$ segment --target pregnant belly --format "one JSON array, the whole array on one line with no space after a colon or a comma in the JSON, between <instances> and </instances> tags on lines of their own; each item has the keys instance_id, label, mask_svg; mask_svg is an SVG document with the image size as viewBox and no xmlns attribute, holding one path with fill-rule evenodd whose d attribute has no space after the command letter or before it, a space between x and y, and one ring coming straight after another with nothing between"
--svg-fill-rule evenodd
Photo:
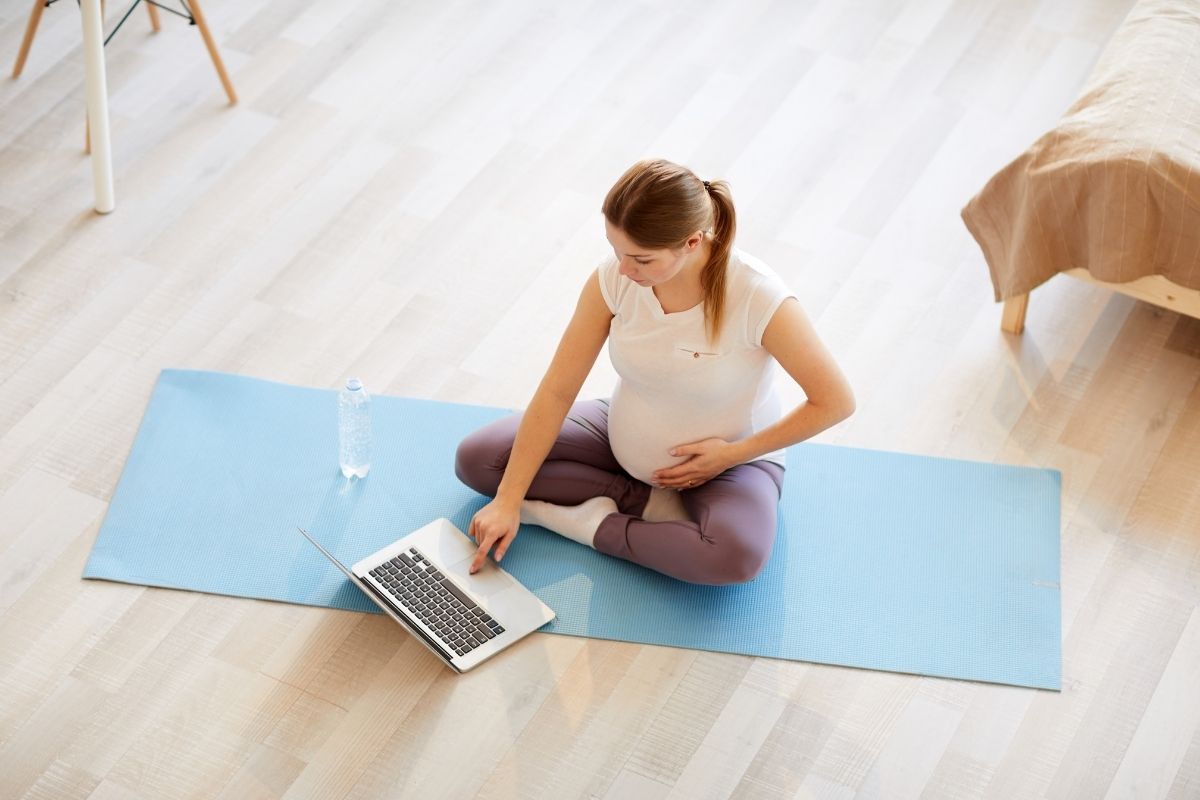
<instances>
[{"instance_id":1,"label":"pregnant belly","mask_svg":"<svg viewBox=\"0 0 1200 800\"><path fill-rule=\"evenodd\" d=\"M739 439L740 429L731 431L721 430L719 422L710 415L701 416L682 412L675 404L663 405L644 399L618 387L611 400L608 423L609 440L614 456L623 469L635 478L646 483L652 483L653 472L687 461L691 456L671 456L669 452L673 447L715 436L729 440ZM702 425L697 425L696 419L706 419Z\"/></svg>"}]
</instances>

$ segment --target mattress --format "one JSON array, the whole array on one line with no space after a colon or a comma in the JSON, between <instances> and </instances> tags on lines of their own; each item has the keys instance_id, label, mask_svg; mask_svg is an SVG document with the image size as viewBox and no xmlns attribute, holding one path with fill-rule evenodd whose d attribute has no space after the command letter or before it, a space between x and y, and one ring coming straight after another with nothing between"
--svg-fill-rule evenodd
<instances>
[{"instance_id":1,"label":"mattress","mask_svg":"<svg viewBox=\"0 0 1200 800\"><path fill-rule=\"evenodd\" d=\"M962 210L962 218L984 253L997 301L1025 294L1061 271L1082 267L1098 280L1120 283L1158 274L1181 286L1200 290L1200 4L1192 0L1142 0L1132 9L1104 49L1078 97L1055 126L987 182Z\"/></svg>"}]
</instances>

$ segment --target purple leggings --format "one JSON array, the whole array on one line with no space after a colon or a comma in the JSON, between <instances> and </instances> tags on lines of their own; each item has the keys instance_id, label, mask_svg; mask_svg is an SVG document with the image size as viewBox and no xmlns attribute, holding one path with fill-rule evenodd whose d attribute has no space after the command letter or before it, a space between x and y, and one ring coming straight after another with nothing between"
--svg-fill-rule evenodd
<instances>
[{"instance_id":1,"label":"purple leggings","mask_svg":"<svg viewBox=\"0 0 1200 800\"><path fill-rule=\"evenodd\" d=\"M777 524L777 507L782 489L784 468L772 462L756 461L737 465L695 488L681 491L681 499L691 521L646 522L641 516L653 488L627 474L613 457L608 438L608 399L576 402L569 411L559 435L527 491L526 498L562 505L577 505L597 496L611 497L619 510L603 519L594 540L595 549L688 582L715 585L748 582L761 571L771 552ZM489 424L466 437L457 448L455 468L459 480L482 494L494 497L508 462L522 416L519 412Z\"/></svg>"}]
</instances>

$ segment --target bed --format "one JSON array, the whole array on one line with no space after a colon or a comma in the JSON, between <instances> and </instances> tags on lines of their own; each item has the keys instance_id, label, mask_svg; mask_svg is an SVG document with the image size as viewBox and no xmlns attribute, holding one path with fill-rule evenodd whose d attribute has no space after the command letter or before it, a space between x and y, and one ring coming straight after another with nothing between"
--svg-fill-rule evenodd
<instances>
[{"instance_id":1,"label":"bed","mask_svg":"<svg viewBox=\"0 0 1200 800\"><path fill-rule=\"evenodd\" d=\"M1018 335L1023 329L1030 291L1061 272L1191 316L1200 317L1200 3L1195 0L1139 0L1104 49L1079 95L1056 126L990 179L960 214L982 251L989 268L996 301L1004 301L1001 328Z\"/></svg>"}]
</instances>

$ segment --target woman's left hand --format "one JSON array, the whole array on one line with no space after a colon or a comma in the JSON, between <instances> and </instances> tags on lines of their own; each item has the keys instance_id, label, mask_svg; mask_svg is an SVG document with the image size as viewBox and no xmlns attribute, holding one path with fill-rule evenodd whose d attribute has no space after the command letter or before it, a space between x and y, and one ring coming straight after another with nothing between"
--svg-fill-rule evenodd
<instances>
[{"instance_id":1,"label":"woman's left hand","mask_svg":"<svg viewBox=\"0 0 1200 800\"><path fill-rule=\"evenodd\" d=\"M712 479L734 465L730 458L731 443L719 438L710 438L698 442L676 446L669 451L671 456L692 456L685 461L674 466L656 471L652 476L654 485L664 487L684 490L694 488Z\"/></svg>"}]
</instances>

